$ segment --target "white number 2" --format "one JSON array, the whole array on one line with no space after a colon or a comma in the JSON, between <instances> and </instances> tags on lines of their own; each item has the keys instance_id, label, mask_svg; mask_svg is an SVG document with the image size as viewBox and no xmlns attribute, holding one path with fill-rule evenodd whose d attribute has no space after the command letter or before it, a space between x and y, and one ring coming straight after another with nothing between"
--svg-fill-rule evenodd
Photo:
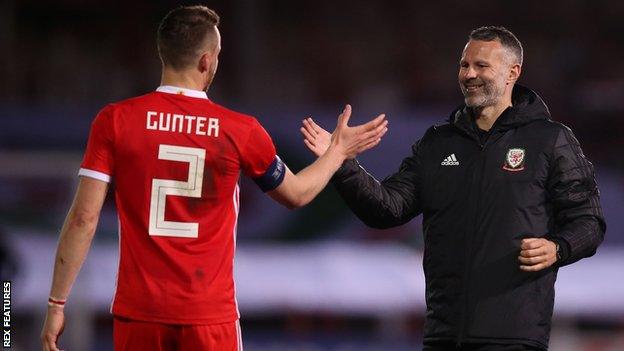
<instances>
[{"instance_id":1,"label":"white number 2","mask_svg":"<svg viewBox=\"0 0 624 351\"><path fill-rule=\"evenodd\" d=\"M198 198L201 197L204 168L205 158L205 149L167 145L160 145L159 150L158 159L183 162L187 162L189 164L187 181L182 181L163 179L153 179L151 197L149 219L149 235L191 238L198 238L199 223L169 221L165 220L166 195L173 195Z\"/></svg>"}]
</instances>

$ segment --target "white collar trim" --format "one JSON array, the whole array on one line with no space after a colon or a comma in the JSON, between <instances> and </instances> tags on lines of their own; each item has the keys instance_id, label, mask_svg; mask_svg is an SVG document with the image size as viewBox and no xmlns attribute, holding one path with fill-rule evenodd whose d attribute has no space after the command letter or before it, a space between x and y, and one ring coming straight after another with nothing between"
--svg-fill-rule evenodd
<instances>
[{"instance_id":1,"label":"white collar trim","mask_svg":"<svg viewBox=\"0 0 624 351\"><path fill-rule=\"evenodd\" d=\"M167 85L159 86L155 91L166 93L188 96L197 98L208 99L207 94L203 91L196 90L179 87Z\"/></svg>"}]
</instances>

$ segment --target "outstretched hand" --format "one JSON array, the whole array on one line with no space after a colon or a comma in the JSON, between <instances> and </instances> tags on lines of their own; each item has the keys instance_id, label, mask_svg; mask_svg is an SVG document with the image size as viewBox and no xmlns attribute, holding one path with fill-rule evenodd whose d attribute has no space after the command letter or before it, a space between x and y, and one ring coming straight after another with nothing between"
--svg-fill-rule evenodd
<instances>
[{"instance_id":1,"label":"outstretched hand","mask_svg":"<svg viewBox=\"0 0 624 351\"><path fill-rule=\"evenodd\" d=\"M385 120L385 114L380 114L374 119L364 124L352 127L347 126L351 115L351 106L347 104L345 108L339 116L336 128L332 134L331 134L314 122L312 118L304 118L303 125L300 130L304 137L304 142L309 149L317 156L324 154L331 145L339 150L344 154L346 158L353 158L358 154L376 146L387 131L387 120Z\"/></svg>"},{"instance_id":2,"label":"outstretched hand","mask_svg":"<svg viewBox=\"0 0 624 351\"><path fill-rule=\"evenodd\" d=\"M315 121L310 117L303 120L303 127L299 128L301 132L304 137L304 142L308 149L314 153L318 158L328 149L331 142L331 134L327 131L315 123Z\"/></svg>"}]
</instances>

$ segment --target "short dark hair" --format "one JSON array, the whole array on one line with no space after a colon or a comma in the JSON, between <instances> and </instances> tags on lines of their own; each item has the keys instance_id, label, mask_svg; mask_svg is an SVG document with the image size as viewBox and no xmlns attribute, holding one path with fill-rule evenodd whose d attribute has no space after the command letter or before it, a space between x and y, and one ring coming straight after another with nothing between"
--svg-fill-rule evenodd
<instances>
[{"instance_id":1,"label":"short dark hair","mask_svg":"<svg viewBox=\"0 0 624 351\"><path fill-rule=\"evenodd\" d=\"M490 41L499 40L503 47L511 51L516 57L521 66L523 62L523 48L521 43L515 35L505 27L499 26L483 26L472 31L469 36L469 40Z\"/></svg>"},{"instance_id":2,"label":"short dark hair","mask_svg":"<svg viewBox=\"0 0 624 351\"><path fill-rule=\"evenodd\" d=\"M157 33L157 44L160 57L164 65L176 69L181 69L186 68L194 64L194 60L199 52L209 32L218 26L220 18L215 11L207 7L199 6L181 6L171 11L164 17L159 26Z\"/></svg>"}]
</instances>

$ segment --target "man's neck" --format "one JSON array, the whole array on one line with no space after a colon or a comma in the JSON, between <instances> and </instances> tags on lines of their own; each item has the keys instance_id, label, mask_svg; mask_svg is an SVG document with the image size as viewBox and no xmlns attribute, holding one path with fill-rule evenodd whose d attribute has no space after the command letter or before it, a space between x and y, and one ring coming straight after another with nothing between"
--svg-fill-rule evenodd
<instances>
[{"instance_id":1,"label":"man's neck","mask_svg":"<svg viewBox=\"0 0 624 351\"><path fill-rule=\"evenodd\" d=\"M511 100L495 105L488 106L481 108L473 108L473 116L478 127L479 128L486 131L489 131L500 116L508 107L512 106Z\"/></svg>"},{"instance_id":2,"label":"man's neck","mask_svg":"<svg viewBox=\"0 0 624 351\"><path fill-rule=\"evenodd\" d=\"M199 77L194 77L193 75L183 71L175 71L167 69L164 69L161 76L161 86L166 85L189 89L194 90L203 91L206 89L203 85L202 79Z\"/></svg>"}]
</instances>

